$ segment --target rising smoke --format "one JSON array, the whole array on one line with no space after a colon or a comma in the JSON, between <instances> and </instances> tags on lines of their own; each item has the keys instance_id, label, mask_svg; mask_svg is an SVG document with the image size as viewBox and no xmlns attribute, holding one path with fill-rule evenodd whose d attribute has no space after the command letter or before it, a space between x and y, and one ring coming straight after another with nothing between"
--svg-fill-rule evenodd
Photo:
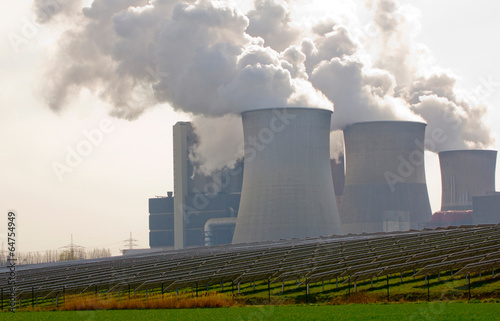
<instances>
[{"instance_id":1,"label":"rising smoke","mask_svg":"<svg viewBox=\"0 0 500 321\"><path fill-rule=\"evenodd\" d=\"M428 122L428 132L437 129L443 130L449 138L433 151L461 148L484 148L494 143L490 130L482 123L488 108L459 90L455 76L435 65L428 49L414 40L420 28L417 10L396 0L366 1L373 18L368 29L359 27L350 14L299 20L301 9L315 3L296 1L255 0L254 9L245 14L231 3L222 1L156 0L149 1L115 0L94 0L89 7L84 7L85 1L36 0L34 9L40 23L64 28L43 84L46 102L53 111L60 112L71 102L71 98L85 88L93 92L110 105L110 115L133 121L152 105L164 104L194 115L194 126L202 139L191 155L207 172L225 166L241 155L241 126L237 115L244 110L292 106L318 107L336 110L332 119L332 131L337 131L354 122L382 120L419 120ZM333 156L341 152L342 144L333 141Z\"/></svg>"}]
</instances>

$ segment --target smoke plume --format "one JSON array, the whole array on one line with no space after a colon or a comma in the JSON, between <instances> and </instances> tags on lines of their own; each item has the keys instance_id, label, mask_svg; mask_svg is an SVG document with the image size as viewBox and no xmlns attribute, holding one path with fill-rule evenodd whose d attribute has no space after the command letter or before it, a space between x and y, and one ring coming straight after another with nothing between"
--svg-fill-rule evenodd
<instances>
[{"instance_id":1,"label":"smoke plume","mask_svg":"<svg viewBox=\"0 0 500 321\"><path fill-rule=\"evenodd\" d=\"M490 130L484 122L488 109L486 105L478 101L474 95L465 93L457 86L457 77L436 65L428 48L424 45L417 42L416 37L421 29L418 12L409 5L401 5L397 0L379 0L374 14L374 22L377 31L375 39L378 43L379 53L375 66L386 70L395 76L397 84L395 95L406 100L410 107L411 111L420 116L427 122L427 137L439 130L445 133L445 142L436 145L435 152L446 150L476 148L487 148L493 145L495 141Z\"/></svg>"},{"instance_id":2,"label":"smoke plume","mask_svg":"<svg viewBox=\"0 0 500 321\"><path fill-rule=\"evenodd\" d=\"M262 38L250 36L246 31L249 26L249 18L235 8L215 1L161 1L143 2L119 0L95 0L89 8L83 8L79 25L72 26L62 35L55 62L47 72L51 76L46 88L48 104L53 110L58 111L68 104L69 98L84 87L96 92L113 107L110 114L127 119L135 119L147 108L155 104L168 103L174 108L197 115L219 116L251 109L284 106L310 106L332 108L331 103L310 85L307 80L293 77L287 67L291 64L276 51L265 46ZM259 21L263 20L270 25L260 30L271 36L274 25L268 18L276 8L265 2L251 16ZM293 29L285 32L291 34ZM62 10L57 14L64 14Z\"/></svg>"},{"instance_id":3,"label":"smoke plume","mask_svg":"<svg viewBox=\"0 0 500 321\"><path fill-rule=\"evenodd\" d=\"M485 148L495 142L484 120L488 108L458 88L456 76L436 65L429 50L415 40L420 28L418 11L409 5L402 5L399 0L378 0L365 2L372 16L367 28L360 27L355 12L339 12L336 19L328 13L305 21L297 18L306 6L314 6L315 2L255 0L254 9L244 13L230 2L210 0L94 0L88 8L83 1L35 0L34 9L38 22L62 31L42 84L48 106L56 112L62 112L83 89L93 92L110 106L110 115L134 121L149 107L161 104L192 114L200 142L191 154L192 159L203 165L200 170L206 172L226 166L239 157L242 138L240 121L237 115L245 110L291 106L334 108L331 131L338 131L355 122L382 120L412 120L428 122L428 134L438 129L446 133L447 141L436 146L433 151L461 148ZM332 141L332 154L336 155L341 145ZM348 6L346 10L355 10L355 6Z\"/></svg>"},{"instance_id":4,"label":"smoke plume","mask_svg":"<svg viewBox=\"0 0 500 321\"><path fill-rule=\"evenodd\" d=\"M242 159L244 155L243 140L243 133L241 127L241 120L237 115L229 114L224 116L215 118L203 116L195 116L192 122L193 126L198 138L197 142L189 152L189 156L192 163L199 166L196 171L208 176L215 169L232 168L237 160Z\"/></svg>"}]
</instances>

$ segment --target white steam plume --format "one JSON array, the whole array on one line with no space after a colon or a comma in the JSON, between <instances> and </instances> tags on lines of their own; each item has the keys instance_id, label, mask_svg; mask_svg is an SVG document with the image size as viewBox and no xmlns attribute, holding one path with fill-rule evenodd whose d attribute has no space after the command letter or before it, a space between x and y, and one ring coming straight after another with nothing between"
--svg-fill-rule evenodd
<instances>
[{"instance_id":1,"label":"white steam plume","mask_svg":"<svg viewBox=\"0 0 500 321\"><path fill-rule=\"evenodd\" d=\"M278 3L272 0L255 0L255 9L247 13L247 16L249 20L249 25L246 31L248 34L254 37L262 37L265 41L265 46L269 46L274 49L281 52L296 42L301 36L301 30L299 26L294 24L291 18L287 3L283 1Z\"/></svg>"},{"instance_id":2,"label":"white steam plume","mask_svg":"<svg viewBox=\"0 0 500 321\"><path fill-rule=\"evenodd\" d=\"M495 141L490 130L483 122L488 109L486 105L478 103L476 99L465 94L457 87L457 78L436 65L427 47L417 42L416 37L420 29L418 12L409 5L403 5L397 0L379 0L373 2L373 31L359 39L354 37L348 27L333 21L321 21L312 28L312 36L302 42L302 51L307 57L305 64L309 79L314 86L322 91L335 105L335 111L332 121L332 129L342 129L353 122L381 120L403 120L424 121L428 123L427 133L429 136L437 130L444 132L445 141L435 145L434 152L451 149L484 148L492 146ZM368 56L366 48L375 53Z\"/></svg>"},{"instance_id":3,"label":"white steam plume","mask_svg":"<svg viewBox=\"0 0 500 321\"><path fill-rule=\"evenodd\" d=\"M171 1L159 0L148 2L109 0L95 0L89 8L83 8L81 21L62 35L57 56L48 73L50 81L46 84L49 106L56 111L61 110L68 102L69 97L85 87L96 92L113 106L112 115L128 119L136 119L146 108L159 103L169 103L174 108L195 114L218 116L230 113L237 113L249 109L299 105L332 108L332 104L303 79L295 79L286 67L288 63L277 51L265 46L262 38L251 37L246 31L250 20L235 8L216 1ZM261 15L267 10L260 9Z\"/></svg>"},{"instance_id":4,"label":"white steam plume","mask_svg":"<svg viewBox=\"0 0 500 321\"><path fill-rule=\"evenodd\" d=\"M241 127L241 119L236 115L231 114L220 117L195 116L192 122L195 131L198 137L198 141L189 152L190 161L200 167L195 170L208 176L215 169L232 168L238 159L242 159L244 155L243 140L243 133Z\"/></svg>"},{"instance_id":5,"label":"white steam plume","mask_svg":"<svg viewBox=\"0 0 500 321\"><path fill-rule=\"evenodd\" d=\"M455 148L480 148L492 146L494 140L490 131L483 123L488 107L465 95L457 86L456 77L436 66L428 49L415 41L420 28L417 11L409 5L402 5L399 0L376 0L366 2L373 15L370 32L358 27L355 12L338 12L338 18L332 18L329 13L306 22L296 20L304 6L314 6L315 2L255 0L255 9L244 14L228 2L204 0L94 0L89 8L83 8L83 1L35 0L34 9L40 23L64 28L43 84L46 102L55 111L62 111L82 89L88 89L109 103L111 114L117 117L133 120L151 106L166 103L176 109L196 115L195 126L201 140L190 156L201 165L200 170L207 172L225 166L240 155L237 148L241 142L241 123L235 115L245 110L271 107L306 106L336 109L332 118L332 130L339 130L354 122L380 120L419 120L428 122L428 134L435 128L444 131L449 138L433 151Z\"/></svg>"},{"instance_id":6,"label":"white steam plume","mask_svg":"<svg viewBox=\"0 0 500 321\"><path fill-rule=\"evenodd\" d=\"M489 109L486 105L480 102L471 94L466 94L457 87L457 77L435 65L434 60L427 47L417 42L416 37L421 28L418 20L419 16L415 9L408 5L403 5L397 0L378 0L374 15L374 23L378 32L374 40L378 43L379 55L375 65L392 73L397 81L396 96L404 98L411 106L411 110L425 119L428 123L427 134L430 135L437 130L444 132L446 138L444 142L436 145L436 152L455 149L482 148L489 148L495 143L490 128L483 123Z\"/></svg>"}]
</instances>

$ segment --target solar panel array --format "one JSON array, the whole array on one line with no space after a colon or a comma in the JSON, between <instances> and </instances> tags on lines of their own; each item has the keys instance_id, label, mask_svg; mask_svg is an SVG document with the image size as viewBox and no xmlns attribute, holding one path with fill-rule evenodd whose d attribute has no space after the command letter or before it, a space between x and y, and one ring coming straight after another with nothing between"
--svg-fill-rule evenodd
<instances>
[{"instance_id":1,"label":"solar panel array","mask_svg":"<svg viewBox=\"0 0 500 321\"><path fill-rule=\"evenodd\" d=\"M71 293L100 290L117 291L130 288L137 290L162 287L165 291L196 286L211 285L229 282L236 284L267 279L270 283L301 279L311 283L347 276L352 281L410 271L416 276L436 273L440 271L450 270L460 274L494 269L500 266L500 224L481 226L465 226L433 230L341 236L272 242L205 247L182 250L81 261L63 262L30 266L18 267L16 284L18 296L31 295L32 291L45 297L52 297L62 292ZM7 282L8 272L4 268L0 280L0 288L8 288Z\"/></svg>"}]
</instances>

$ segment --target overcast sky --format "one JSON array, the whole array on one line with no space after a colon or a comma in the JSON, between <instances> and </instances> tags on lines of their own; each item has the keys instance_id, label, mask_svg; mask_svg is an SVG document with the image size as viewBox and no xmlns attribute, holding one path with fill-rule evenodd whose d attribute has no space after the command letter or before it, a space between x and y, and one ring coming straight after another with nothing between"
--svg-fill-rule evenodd
<instances>
[{"instance_id":1,"label":"overcast sky","mask_svg":"<svg viewBox=\"0 0 500 321\"><path fill-rule=\"evenodd\" d=\"M148 198L173 191L172 126L178 121L190 120L190 115L176 112L166 103L148 110L134 122L108 116L109 106L87 90L74 97L70 107L57 114L48 108L40 91L45 80L44 71L52 54L56 39L53 31L44 26L34 26L30 0L0 3L0 145L2 152L0 160L0 233L6 231L7 211L14 208L18 214L18 250L23 251L54 250L68 244L72 233L76 244L89 248L106 247L118 255L131 231L141 247L148 247ZM488 121L497 137L500 137L500 71L500 46L497 35L500 28L499 12L500 4L494 1L415 0L410 2L419 12L422 29L417 39L429 48L439 66L449 70L459 77L459 86L472 92L478 88L487 93L483 98L490 107ZM439 209L441 198L439 164L436 154L426 153L427 180L433 212ZM310 12L335 12L351 6L349 1L316 1L316 5ZM233 1L243 12L251 8L251 2ZM82 157L68 156L79 146L88 152ZM54 164L70 165L71 171L54 171ZM16 46L12 44L13 35L23 40ZM6 242L5 234L0 234L1 241ZM360 8L364 1L354 1Z\"/></svg>"}]
</instances>

